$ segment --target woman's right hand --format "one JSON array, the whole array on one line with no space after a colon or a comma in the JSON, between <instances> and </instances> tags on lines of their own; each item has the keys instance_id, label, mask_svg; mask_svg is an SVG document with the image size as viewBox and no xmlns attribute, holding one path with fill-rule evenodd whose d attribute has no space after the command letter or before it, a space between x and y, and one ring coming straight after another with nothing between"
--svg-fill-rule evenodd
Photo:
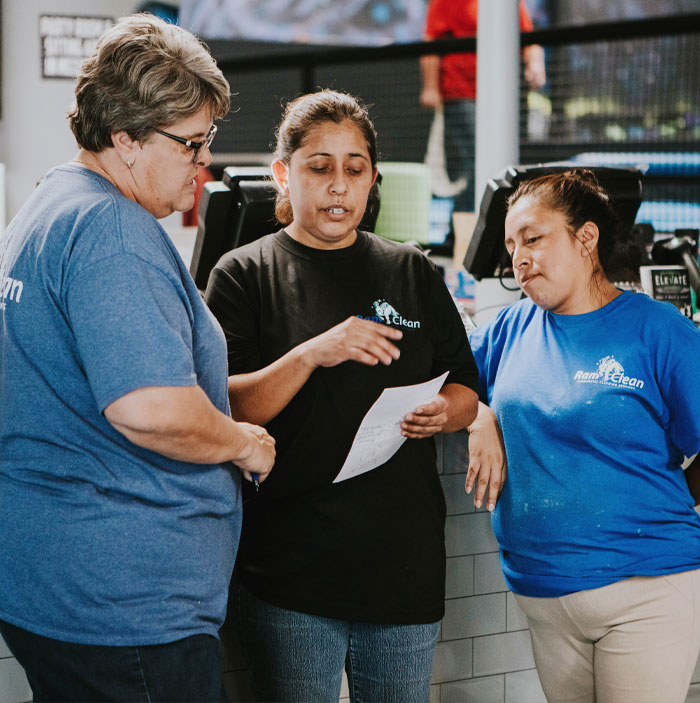
<instances>
[{"instance_id":1,"label":"woman's right hand","mask_svg":"<svg viewBox=\"0 0 700 703\"><path fill-rule=\"evenodd\" d=\"M393 342L399 341L403 335L400 330L386 325L352 316L321 334L302 344L304 357L314 366L332 367L349 360L373 366L379 363L386 365L399 358L400 352L398 348Z\"/></svg>"},{"instance_id":2,"label":"woman's right hand","mask_svg":"<svg viewBox=\"0 0 700 703\"><path fill-rule=\"evenodd\" d=\"M234 460L248 482L253 480L252 473L257 474L257 480L261 483L266 479L273 466L276 454L274 438L261 426L239 421L237 425L244 435L244 443L241 455Z\"/></svg>"},{"instance_id":3,"label":"woman's right hand","mask_svg":"<svg viewBox=\"0 0 700 703\"><path fill-rule=\"evenodd\" d=\"M469 465L465 485L466 492L470 494L476 481L476 489L474 499L475 507L480 508L488 488L488 497L487 510L493 511L504 484L507 472L507 461L502 433L495 413L487 406L480 402L477 418L468 429L469 433Z\"/></svg>"},{"instance_id":4,"label":"woman's right hand","mask_svg":"<svg viewBox=\"0 0 700 703\"><path fill-rule=\"evenodd\" d=\"M423 107L436 109L442 105L442 97L439 89L435 88L431 89L429 88L425 88L421 91L420 98L420 102Z\"/></svg>"}]
</instances>

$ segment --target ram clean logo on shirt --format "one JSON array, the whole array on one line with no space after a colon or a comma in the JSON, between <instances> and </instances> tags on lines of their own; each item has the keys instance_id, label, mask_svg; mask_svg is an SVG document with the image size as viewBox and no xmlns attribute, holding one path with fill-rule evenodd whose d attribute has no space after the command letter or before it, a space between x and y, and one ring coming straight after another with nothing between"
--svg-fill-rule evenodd
<instances>
[{"instance_id":1,"label":"ram clean logo on shirt","mask_svg":"<svg viewBox=\"0 0 700 703\"><path fill-rule=\"evenodd\" d=\"M6 301L9 300L19 303L23 289L23 282L19 280L10 277L6 277L0 287L0 309L6 309Z\"/></svg>"},{"instance_id":2,"label":"ram clean logo on shirt","mask_svg":"<svg viewBox=\"0 0 700 703\"><path fill-rule=\"evenodd\" d=\"M613 355L609 355L599 360L597 364L597 370L590 372L579 370L573 375L573 380L579 383L597 383L610 386L636 388L640 389L644 387L644 381L640 379L626 375L623 367L621 363L615 359Z\"/></svg>"},{"instance_id":3,"label":"ram clean logo on shirt","mask_svg":"<svg viewBox=\"0 0 700 703\"><path fill-rule=\"evenodd\" d=\"M396 326L417 329L421 327L420 321L406 319L385 299L379 298L371 304L374 315L357 315L361 318L391 326Z\"/></svg>"}]
</instances>

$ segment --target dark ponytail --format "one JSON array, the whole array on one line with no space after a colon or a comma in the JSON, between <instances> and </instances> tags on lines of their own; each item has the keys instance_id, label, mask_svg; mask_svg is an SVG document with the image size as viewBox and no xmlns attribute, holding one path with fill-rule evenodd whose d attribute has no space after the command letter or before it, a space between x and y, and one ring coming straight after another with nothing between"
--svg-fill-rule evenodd
<instances>
[{"instance_id":1,"label":"dark ponytail","mask_svg":"<svg viewBox=\"0 0 700 703\"><path fill-rule=\"evenodd\" d=\"M324 122L331 122L339 124L346 120L350 120L360 129L366 140L371 163L374 168L377 163L377 149L376 132L369 116L367 108L355 97L345 93L331 90L324 90L300 96L287 105L282 121L277 129L274 159L280 160L289 166L293 153L304 145L311 131ZM278 192L275 209L275 214L280 224L287 225L293 221L293 212L289 197Z\"/></svg>"},{"instance_id":2,"label":"dark ponytail","mask_svg":"<svg viewBox=\"0 0 700 703\"><path fill-rule=\"evenodd\" d=\"M600 184L592 170L583 168L573 168L562 172L549 174L523 182L507 200L508 209L522 197L531 197L550 209L560 212L564 215L572 237L585 222L591 221L597 225L599 232L597 251L599 264L607 280L617 280L621 271L634 267L630 254L628 242L624 241L621 235L621 221L611 205L609 196Z\"/></svg>"}]
</instances>

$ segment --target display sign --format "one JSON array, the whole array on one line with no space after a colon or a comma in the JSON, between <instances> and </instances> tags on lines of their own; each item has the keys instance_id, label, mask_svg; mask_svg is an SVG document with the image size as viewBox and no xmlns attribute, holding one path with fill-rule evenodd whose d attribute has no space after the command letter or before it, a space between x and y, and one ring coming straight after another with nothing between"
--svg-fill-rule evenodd
<instances>
[{"instance_id":1,"label":"display sign","mask_svg":"<svg viewBox=\"0 0 700 703\"><path fill-rule=\"evenodd\" d=\"M111 17L47 15L40 15L40 26L42 78L62 78L73 79L79 74L83 60L93 53L97 40L103 32L114 24L115 20Z\"/></svg>"},{"instance_id":2,"label":"display sign","mask_svg":"<svg viewBox=\"0 0 700 703\"><path fill-rule=\"evenodd\" d=\"M380 45L389 43L418 41L422 38L425 10L425 0L179 0L179 24L201 37L210 38L290 42L337 45Z\"/></svg>"}]
</instances>

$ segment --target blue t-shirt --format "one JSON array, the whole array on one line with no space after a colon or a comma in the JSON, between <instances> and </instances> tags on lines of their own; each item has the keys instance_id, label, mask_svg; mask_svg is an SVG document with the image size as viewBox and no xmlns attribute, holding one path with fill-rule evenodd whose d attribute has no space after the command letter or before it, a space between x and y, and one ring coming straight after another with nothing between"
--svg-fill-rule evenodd
<instances>
[{"instance_id":1,"label":"blue t-shirt","mask_svg":"<svg viewBox=\"0 0 700 703\"><path fill-rule=\"evenodd\" d=\"M658 302L643 294L624 292L603 308L584 315L559 315L539 309L527 298L504 309L493 321L471 333L470 342L480 372L480 398L495 410L503 432L508 463L508 478L492 519L501 550L501 561L508 586L517 593L537 597L553 597L606 585L632 576L649 576L700 568L700 523L681 468L682 458L700 451L700 331L670 304Z\"/></svg>"},{"instance_id":2,"label":"blue t-shirt","mask_svg":"<svg viewBox=\"0 0 700 703\"><path fill-rule=\"evenodd\" d=\"M157 220L100 176L79 166L65 165L51 171L12 222L4 236L26 240L2 290L0 324L0 618L34 633L77 643L127 646L163 643L202 633L215 635L225 616L228 586L240 531L240 475L231 465L199 465L172 460L131 443L108 423L102 413L107 405L131 391L148 386L200 386L218 409L228 414L226 345L221 329L204 304L183 262Z\"/></svg>"}]
</instances>

